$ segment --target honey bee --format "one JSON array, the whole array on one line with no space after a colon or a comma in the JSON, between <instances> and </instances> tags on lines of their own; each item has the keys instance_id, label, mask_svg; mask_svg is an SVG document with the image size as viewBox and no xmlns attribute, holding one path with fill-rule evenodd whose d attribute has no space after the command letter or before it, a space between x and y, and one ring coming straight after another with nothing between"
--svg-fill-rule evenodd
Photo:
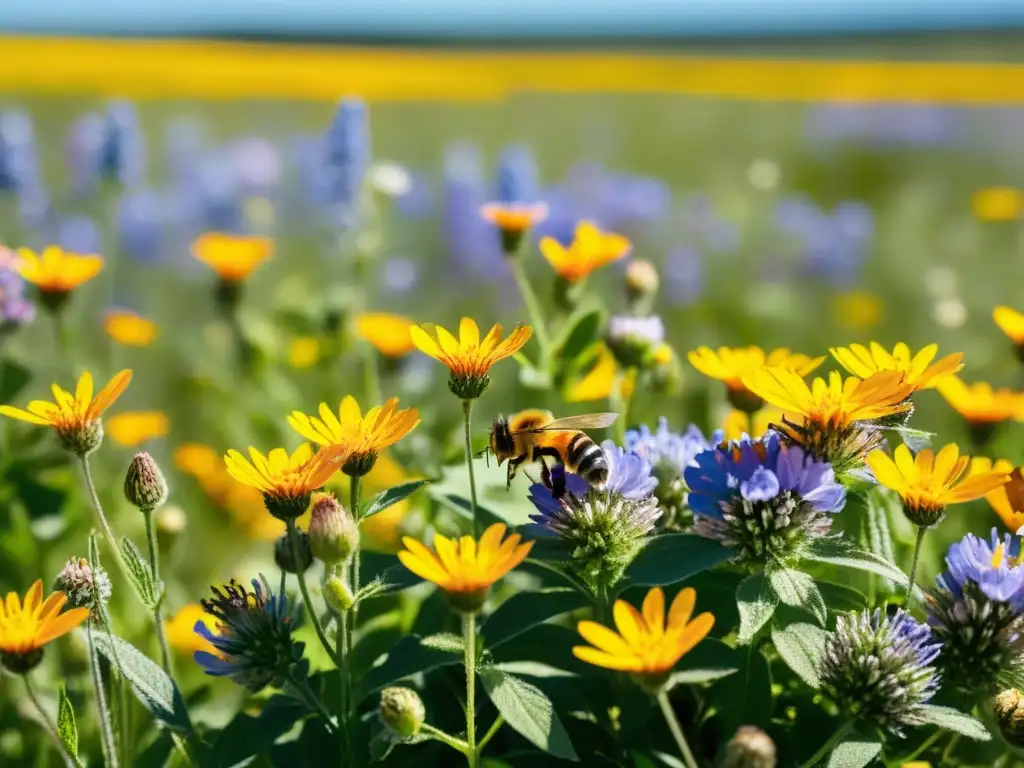
<instances>
[{"instance_id":1,"label":"honey bee","mask_svg":"<svg viewBox=\"0 0 1024 768\"><path fill-rule=\"evenodd\" d=\"M555 419L552 413L545 410L531 409L522 411L508 418L499 416L492 424L489 448L497 458L499 466L508 459L507 484L509 488L520 465L527 461L536 461L542 464L546 477L548 470L543 458L548 457L564 465L567 470L578 474L594 487L601 487L608 478L608 463L603 451L592 439L581 430L607 427L619 417L617 413L602 413Z\"/></svg>"}]
</instances>

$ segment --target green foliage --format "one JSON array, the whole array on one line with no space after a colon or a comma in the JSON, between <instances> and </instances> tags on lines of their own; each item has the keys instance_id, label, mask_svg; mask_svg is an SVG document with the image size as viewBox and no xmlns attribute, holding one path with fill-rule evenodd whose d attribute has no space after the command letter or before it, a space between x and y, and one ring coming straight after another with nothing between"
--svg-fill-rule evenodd
<instances>
[{"instance_id":1,"label":"green foliage","mask_svg":"<svg viewBox=\"0 0 1024 768\"><path fill-rule=\"evenodd\" d=\"M628 583L645 586L667 585L680 582L726 561L733 555L732 551L712 540L691 534L670 533L653 537L640 552L624 574Z\"/></svg>"},{"instance_id":2,"label":"green foliage","mask_svg":"<svg viewBox=\"0 0 1024 768\"><path fill-rule=\"evenodd\" d=\"M387 686L415 675L427 672L436 668L461 662L461 658L453 653L450 645L435 637L433 647L418 635L410 635L403 638L388 652L383 662L369 670L362 681L361 690L363 696L367 696L378 691Z\"/></svg>"},{"instance_id":3,"label":"green foliage","mask_svg":"<svg viewBox=\"0 0 1024 768\"><path fill-rule=\"evenodd\" d=\"M160 599L157 586L153 582L150 566L132 541L126 538L122 538L120 544L120 551L132 586L141 602L148 608L152 609L157 605Z\"/></svg>"},{"instance_id":4,"label":"green foliage","mask_svg":"<svg viewBox=\"0 0 1024 768\"><path fill-rule=\"evenodd\" d=\"M762 570L746 578L736 590L736 600L738 607L740 620L738 638L740 644L749 644L756 635L771 619L779 603L779 599L766 573Z\"/></svg>"},{"instance_id":5,"label":"green foliage","mask_svg":"<svg viewBox=\"0 0 1024 768\"><path fill-rule=\"evenodd\" d=\"M826 633L820 627L807 623L797 622L782 626L773 626L771 630L771 640L776 650L788 666L811 688L817 689L821 685L818 672L825 645Z\"/></svg>"},{"instance_id":6,"label":"green foliage","mask_svg":"<svg viewBox=\"0 0 1024 768\"><path fill-rule=\"evenodd\" d=\"M925 705L923 714L928 722L945 729L977 741L991 741L991 735L980 721L951 707L936 705Z\"/></svg>"},{"instance_id":7,"label":"green foliage","mask_svg":"<svg viewBox=\"0 0 1024 768\"><path fill-rule=\"evenodd\" d=\"M821 593L813 578L807 574L789 567L769 565L765 571L771 590L782 604L799 609L811 614L819 624L824 625L827 614L827 609Z\"/></svg>"},{"instance_id":8,"label":"green foliage","mask_svg":"<svg viewBox=\"0 0 1024 768\"><path fill-rule=\"evenodd\" d=\"M550 700L540 689L496 667L487 667L481 670L480 679L491 701L509 725L534 745L555 756L575 761L579 759Z\"/></svg>"},{"instance_id":9,"label":"green foliage","mask_svg":"<svg viewBox=\"0 0 1024 768\"><path fill-rule=\"evenodd\" d=\"M62 686L59 691L57 726L58 737L70 755L77 757L79 740L73 707L67 695L66 687Z\"/></svg>"},{"instance_id":10,"label":"green foliage","mask_svg":"<svg viewBox=\"0 0 1024 768\"><path fill-rule=\"evenodd\" d=\"M554 587L511 596L487 619L482 628L482 635L488 647L492 649L541 623L563 614L583 608L591 603L586 596L573 589Z\"/></svg>"},{"instance_id":11,"label":"green foliage","mask_svg":"<svg viewBox=\"0 0 1024 768\"><path fill-rule=\"evenodd\" d=\"M392 487L378 494L370 502L359 514L359 519L364 520L382 512L399 502L404 500L430 482L425 480L415 480Z\"/></svg>"},{"instance_id":12,"label":"green foliage","mask_svg":"<svg viewBox=\"0 0 1024 768\"><path fill-rule=\"evenodd\" d=\"M882 751L882 743L878 741L861 737L850 737L837 744L828 757L825 768L862 768L871 764Z\"/></svg>"}]
</instances>

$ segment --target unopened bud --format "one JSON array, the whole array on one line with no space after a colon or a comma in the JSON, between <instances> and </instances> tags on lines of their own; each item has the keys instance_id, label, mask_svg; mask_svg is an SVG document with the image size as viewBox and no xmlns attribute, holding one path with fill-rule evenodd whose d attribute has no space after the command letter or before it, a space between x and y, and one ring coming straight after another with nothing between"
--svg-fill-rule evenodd
<instances>
[{"instance_id":1,"label":"unopened bud","mask_svg":"<svg viewBox=\"0 0 1024 768\"><path fill-rule=\"evenodd\" d=\"M776 746L770 737L762 730L753 726L742 726L727 744L722 768L775 768L777 761Z\"/></svg>"},{"instance_id":2,"label":"unopened bud","mask_svg":"<svg viewBox=\"0 0 1024 768\"><path fill-rule=\"evenodd\" d=\"M352 608L355 601L351 590L344 580L336 576L331 576L324 582L323 589L323 594L325 602L330 610L336 615L342 615Z\"/></svg>"},{"instance_id":3,"label":"unopened bud","mask_svg":"<svg viewBox=\"0 0 1024 768\"><path fill-rule=\"evenodd\" d=\"M659 288L659 276L656 268L649 260L635 259L628 264L625 276L625 284L628 303L635 314L644 315L650 312Z\"/></svg>"},{"instance_id":4,"label":"unopened bud","mask_svg":"<svg viewBox=\"0 0 1024 768\"><path fill-rule=\"evenodd\" d=\"M168 489L167 484L157 464L150 454L141 451L132 459L125 477L124 490L126 498L134 506L144 512L150 512L162 506L168 497Z\"/></svg>"},{"instance_id":5,"label":"unopened bud","mask_svg":"<svg viewBox=\"0 0 1024 768\"><path fill-rule=\"evenodd\" d=\"M299 561L296 562L291 540L288 534L284 534L275 541L274 548L274 556L275 564L283 571L294 574L303 573L312 565L313 556L310 547L310 541L308 536L305 532L299 531L296 534Z\"/></svg>"},{"instance_id":6,"label":"unopened bud","mask_svg":"<svg viewBox=\"0 0 1024 768\"><path fill-rule=\"evenodd\" d=\"M404 687L395 687L384 688L381 694L379 712L381 720L394 734L403 739L410 738L418 734L426 718L425 707L420 697L414 690Z\"/></svg>"},{"instance_id":7,"label":"unopened bud","mask_svg":"<svg viewBox=\"0 0 1024 768\"><path fill-rule=\"evenodd\" d=\"M359 545L359 533L357 524L335 497L329 494L321 494L314 499L309 527L309 543L313 555L328 566L338 565L348 561Z\"/></svg>"},{"instance_id":8,"label":"unopened bud","mask_svg":"<svg viewBox=\"0 0 1024 768\"><path fill-rule=\"evenodd\" d=\"M1009 743L1019 747L1024 747L1024 695L1016 689L1007 689L996 695L992 701L992 708L998 720L1002 734Z\"/></svg>"},{"instance_id":9,"label":"unopened bud","mask_svg":"<svg viewBox=\"0 0 1024 768\"><path fill-rule=\"evenodd\" d=\"M187 518L185 512L180 506L174 505L168 505L162 507L157 513L155 517L158 532L164 537L172 539L184 531L187 526Z\"/></svg>"},{"instance_id":10,"label":"unopened bud","mask_svg":"<svg viewBox=\"0 0 1024 768\"><path fill-rule=\"evenodd\" d=\"M111 583L105 571L100 567L93 568L85 558L71 558L55 579L53 590L65 593L67 597L67 608L83 608L96 609L98 600L100 606L107 604L112 592Z\"/></svg>"}]
</instances>

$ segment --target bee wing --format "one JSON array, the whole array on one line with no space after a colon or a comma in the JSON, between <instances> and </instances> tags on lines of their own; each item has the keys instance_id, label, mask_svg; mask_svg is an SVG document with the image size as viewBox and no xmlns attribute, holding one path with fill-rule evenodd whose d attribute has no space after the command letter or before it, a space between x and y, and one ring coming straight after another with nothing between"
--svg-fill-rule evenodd
<instances>
[{"instance_id":1,"label":"bee wing","mask_svg":"<svg viewBox=\"0 0 1024 768\"><path fill-rule=\"evenodd\" d=\"M615 413L597 413L557 419L535 428L524 430L519 434L548 431L561 431L604 428L610 425L618 418L619 414Z\"/></svg>"},{"instance_id":2,"label":"bee wing","mask_svg":"<svg viewBox=\"0 0 1024 768\"><path fill-rule=\"evenodd\" d=\"M905 427L895 427L891 430L897 432L910 449L915 453L930 446L935 433L932 433L917 429Z\"/></svg>"}]
</instances>

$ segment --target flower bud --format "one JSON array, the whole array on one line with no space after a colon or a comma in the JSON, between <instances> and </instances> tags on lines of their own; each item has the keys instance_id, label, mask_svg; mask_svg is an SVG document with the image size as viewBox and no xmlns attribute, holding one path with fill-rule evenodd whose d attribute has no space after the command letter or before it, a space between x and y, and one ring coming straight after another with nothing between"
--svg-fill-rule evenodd
<instances>
[{"instance_id":1,"label":"flower bud","mask_svg":"<svg viewBox=\"0 0 1024 768\"><path fill-rule=\"evenodd\" d=\"M101 567L92 568L85 558L72 558L66 564L56 578L52 589L63 592L67 595L67 609L84 607L96 611L98 602L100 607L106 604L112 593L111 583L107 574Z\"/></svg>"},{"instance_id":2,"label":"flower bud","mask_svg":"<svg viewBox=\"0 0 1024 768\"><path fill-rule=\"evenodd\" d=\"M727 744L722 768L775 768L777 762L776 747L771 738L762 730L753 726L742 726Z\"/></svg>"},{"instance_id":3,"label":"flower bud","mask_svg":"<svg viewBox=\"0 0 1024 768\"><path fill-rule=\"evenodd\" d=\"M419 695L413 689L395 686L384 689L381 693L379 712L380 718L384 723L394 734L403 739L410 738L418 734L425 720L426 714L424 705Z\"/></svg>"},{"instance_id":4,"label":"flower bud","mask_svg":"<svg viewBox=\"0 0 1024 768\"><path fill-rule=\"evenodd\" d=\"M158 531L162 538L168 538L172 539L182 533L187 528L187 518L185 512L180 506L174 505L168 505L162 507L156 515L155 519Z\"/></svg>"},{"instance_id":5,"label":"flower bud","mask_svg":"<svg viewBox=\"0 0 1024 768\"><path fill-rule=\"evenodd\" d=\"M659 277L656 267L649 261L641 259L635 259L628 264L625 276L625 284L627 300L632 311L638 315L644 315L650 312L655 297L659 288Z\"/></svg>"},{"instance_id":6,"label":"flower bud","mask_svg":"<svg viewBox=\"0 0 1024 768\"><path fill-rule=\"evenodd\" d=\"M992 708L998 720L1001 732L1004 738L1011 744L1018 747L1024 747L1024 694L1015 689L1007 689L996 695L992 701Z\"/></svg>"},{"instance_id":7,"label":"flower bud","mask_svg":"<svg viewBox=\"0 0 1024 768\"><path fill-rule=\"evenodd\" d=\"M354 604L355 600L350 588L342 579L336 576L331 576L324 582L323 589L323 593L324 599L329 609L336 615L340 615L348 611Z\"/></svg>"},{"instance_id":8,"label":"flower bud","mask_svg":"<svg viewBox=\"0 0 1024 768\"><path fill-rule=\"evenodd\" d=\"M299 553L299 562L297 566L289 534L284 534L275 541L274 548L274 556L275 564L283 571L294 574L303 573L309 568L312 563L313 557L310 546L309 536L305 532L299 531L296 533Z\"/></svg>"},{"instance_id":9,"label":"flower bud","mask_svg":"<svg viewBox=\"0 0 1024 768\"><path fill-rule=\"evenodd\" d=\"M309 528L309 543L313 556L330 566L338 565L347 562L359 545L359 531L357 525L350 515L334 496L327 494L317 495L313 504Z\"/></svg>"},{"instance_id":10,"label":"flower bud","mask_svg":"<svg viewBox=\"0 0 1024 768\"><path fill-rule=\"evenodd\" d=\"M150 512L162 506L168 497L168 489L167 484L157 464L150 454L141 451L132 459L125 477L124 490L126 497L131 504L143 512Z\"/></svg>"},{"instance_id":11,"label":"flower bud","mask_svg":"<svg viewBox=\"0 0 1024 768\"><path fill-rule=\"evenodd\" d=\"M102 423L99 419L95 419L83 425L74 425L64 429L58 427L57 434L63 448L76 456L83 457L87 456L93 452L101 445L104 434Z\"/></svg>"}]
</instances>

